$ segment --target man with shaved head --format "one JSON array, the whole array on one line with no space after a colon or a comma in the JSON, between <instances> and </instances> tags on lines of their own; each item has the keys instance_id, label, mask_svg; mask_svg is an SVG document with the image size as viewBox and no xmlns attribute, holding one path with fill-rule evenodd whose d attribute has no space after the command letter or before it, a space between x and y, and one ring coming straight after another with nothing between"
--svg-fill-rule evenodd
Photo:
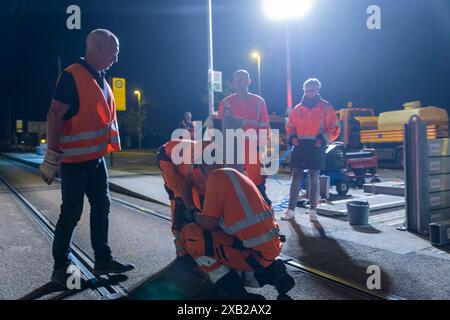
<instances>
[{"instance_id":1,"label":"man with shaved head","mask_svg":"<svg viewBox=\"0 0 450 320\"><path fill-rule=\"evenodd\" d=\"M103 72L111 67L114 63L118 62L119 46L119 42L116 36L107 30L102 29L98 29L93 31L88 35L86 43L86 53L85 58L92 67L98 72Z\"/></svg>"},{"instance_id":2,"label":"man with shaved head","mask_svg":"<svg viewBox=\"0 0 450 320\"><path fill-rule=\"evenodd\" d=\"M66 68L59 78L47 117L48 123L47 133L48 147L44 162L40 167L40 171L46 183L51 184L57 172L61 169L62 202L60 215L56 227L53 245L54 269L51 280L67 288L70 245L73 233L83 211L84 194L88 198L91 208L90 223L91 241L95 258L94 272L98 274L121 273L134 269L133 265L123 263L113 258L108 242L108 235L110 204L107 167L104 157L107 153L121 150L114 98L112 91L105 79L105 71L118 61L119 42L116 36L108 30L96 29L87 36L85 56Z\"/></svg>"},{"instance_id":3,"label":"man with shaved head","mask_svg":"<svg viewBox=\"0 0 450 320\"><path fill-rule=\"evenodd\" d=\"M225 114L230 118L238 119L237 123L242 122L242 129L246 132L253 129L259 137L260 130L270 130L269 119L266 103L263 98L249 92L249 87L251 83L251 79L247 70L237 70L233 75L233 79L232 83L235 94L228 96L219 104L218 119L223 119ZM271 205L271 202L266 193L266 176L262 174L262 166L258 151L251 148L247 139L244 146L236 146L242 148L245 156L244 167L245 173L249 178L257 187L268 204ZM256 152L256 164L250 161L251 152ZM223 131L229 128L222 128Z\"/></svg>"}]
</instances>

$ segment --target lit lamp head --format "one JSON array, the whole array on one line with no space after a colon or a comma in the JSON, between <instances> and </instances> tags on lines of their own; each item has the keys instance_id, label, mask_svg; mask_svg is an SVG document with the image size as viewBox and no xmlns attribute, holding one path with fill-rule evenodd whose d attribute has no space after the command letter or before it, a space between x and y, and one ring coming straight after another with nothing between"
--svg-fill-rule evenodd
<instances>
[{"instance_id":1,"label":"lit lamp head","mask_svg":"<svg viewBox=\"0 0 450 320\"><path fill-rule=\"evenodd\" d=\"M302 17L308 14L311 9L313 4L313 0L263 0L263 7L266 14L271 18L277 20L288 20Z\"/></svg>"},{"instance_id":2,"label":"lit lamp head","mask_svg":"<svg viewBox=\"0 0 450 320\"><path fill-rule=\"evenodd\" d=\"M134 93L137 97L138 101L138 104L140 104L141 96L141 92L139 90L135 90Z\"/></svg>"}]
</instances>

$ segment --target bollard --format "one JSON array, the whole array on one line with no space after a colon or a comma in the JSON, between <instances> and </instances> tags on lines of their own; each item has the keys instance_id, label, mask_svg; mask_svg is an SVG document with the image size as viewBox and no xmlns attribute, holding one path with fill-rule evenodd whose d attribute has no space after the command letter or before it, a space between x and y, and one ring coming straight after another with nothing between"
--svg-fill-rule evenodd
<instances>
[{"instance_id":1,"label":"bollard","mask_svg":"<svg viewBox=\"0 0 450 320\"><path fill-rule=\"evenodd\" d=\"M428 174L427 171L428 166L426 165L427 157L427 128L425 123L417 115L413 115L404 127L404 146L403 150L404 154L404 168L406 192L405 191L406 215L406 227L408 231L416 232L422 234L428 234L430 220L428 204L426 197L428 196L427 179Z\"/></svg>"}]
</instances>

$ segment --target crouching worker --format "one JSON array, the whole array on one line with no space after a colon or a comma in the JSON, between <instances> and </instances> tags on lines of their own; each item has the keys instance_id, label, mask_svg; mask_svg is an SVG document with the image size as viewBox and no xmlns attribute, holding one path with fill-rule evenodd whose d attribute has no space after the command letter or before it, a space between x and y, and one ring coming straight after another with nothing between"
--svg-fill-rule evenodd
<instances>
[{"instance_id":1,"label":"crouching worker","mask_svg":"<svg viewBox=\"0 0 450 320\"><path fill-rule=\"evenodd\" d=\"M195 167L192 163L187 163L175 164L172 160L172 150L181 143L184 144L193 151L196 142L189 140L171 140L159 148L157 152L157 164L161 171L164 182L164 186L169 198L171 206L172 232L175 237L175 244L177 257L189 258L189 256L179 241L179 233L187 222L185 212L187 210L186 203L191 207L200 208L202 207L204 191L204 180L200 168ZM188 190L185 180L188 181L190 187ZM191 151L191 155L195 154Z\"/></svg>"},{"instance_id":2,"label":"crouching worker","mask_svg":"<svg viewBox=\"0 0 450 320\"><path fill-rule=\"evenodd\" d=\"M187 251L194 259L202 270L214 284L221 299L251 299L256 297L245 290L243 279L238 275L238 271L243 271L245 275L252 274L261 288L266 284L274 285L280 295L285 295L295 284L295 280L287 273L283 261L275 259L280 255L282 244L279 235L279 229L269 206L265 201L255 185L249 178L232 168L225 168L220 165L203 165L201 167L206 180L206 190L203 211L194 213L192 219L195 223L187 224L180 234L181 243Z\"/></svg>"}]
</instances>

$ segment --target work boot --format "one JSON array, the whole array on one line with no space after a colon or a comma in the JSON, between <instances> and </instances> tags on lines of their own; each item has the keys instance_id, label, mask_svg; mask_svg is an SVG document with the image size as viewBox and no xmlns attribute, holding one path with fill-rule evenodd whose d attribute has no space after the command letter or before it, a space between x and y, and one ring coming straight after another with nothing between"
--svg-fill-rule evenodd
<instances>
[{"instance_id":1,"label":"work boot","mask_svg":"<svg viewBox=\"0 0 450 320\"><path fill-rule=\"evenodd\" d=\"M309 212L309 218L310 222L318 222L318 216L316 210L317 209L310 209Z\"/></svg>"},{"instance_id":2,"label":"work boot","mask_svg":"<svg viewBox=\"0 0 450 320\"><path fill-rule=\"evenodd\" d=\"M285 213L280 216L281 220L291 220L295 219L295 211L290 209L288 209Z\"/></svg>"},{"instance_id":3,"label":"work boot","mask_svg":"<svg viewBox=\"0 0 450 320\"><path fill-rule=\"evenodd\" d=\"M111 273L122 273L130 271L134 269L136 267L132 264L129 264L123 263L115 259L111 259L111 260L104 262L95 262L94 271L95 274L100 275Z\"/></svg>"},{"instance_id":4,"label":"work boot","mask_svg":"<svg viewBox=\"0 0 450 320\"><path fill-rule=\"evenodd\" d=\"M218 293L218 298L226 300L265 300L264 296L257 294L253 294L246 291L240 277L235 271L231 271L218 280L214 285L214 286Z\"/></svg>"},{"instance_id":5,"label":"work boot","mask_svg":"<svg viewBox=\"0 0 450 320\"><path fill-rule=\"evenodd\" d=\"M67 289L67 282L68 278L72 275L67 272L69 266L64 266L64 267L56 269L52 272L51 278L51 282L55 283L66 289Z\"/></svg>"},{"instance_id":6,"label":"work boot","mask_svg":"<svg viewBox=\"0 0 450 320\"><path fill-rule=\"evenodd\" d=\"M284 296L290 290L295 286L295 280L287 273L285 265L282 260L275 260L270 266L266 268L254 273L255 277L262 288L266 284L272 285L276 288L280 296Z\"/></svg>"},{"instance_id":7,"label":"work boot","mask_svg":"<svg viewBox=\"0 0 450 320\"><path fill-rule=\"evenodd\" d=\"M294 278L290 276L287 272L285 264L282 260L275 260L268 268L273 275L273 285L277 290L279 295L282 296L288 292L295 286L295 282Z\"/></svg>"},{"instance_id":8,"label":"work boot","mask_svg":"<svg viewBox=\"0 0 450 320\"><path fill-rule=\"evenodd\" d=\"M191 265L193 265L197 266L197 264L195 260L188 254L184 255L177 256L175 261L176 261L180 263Z\"/></svg>"}]
</instances>

